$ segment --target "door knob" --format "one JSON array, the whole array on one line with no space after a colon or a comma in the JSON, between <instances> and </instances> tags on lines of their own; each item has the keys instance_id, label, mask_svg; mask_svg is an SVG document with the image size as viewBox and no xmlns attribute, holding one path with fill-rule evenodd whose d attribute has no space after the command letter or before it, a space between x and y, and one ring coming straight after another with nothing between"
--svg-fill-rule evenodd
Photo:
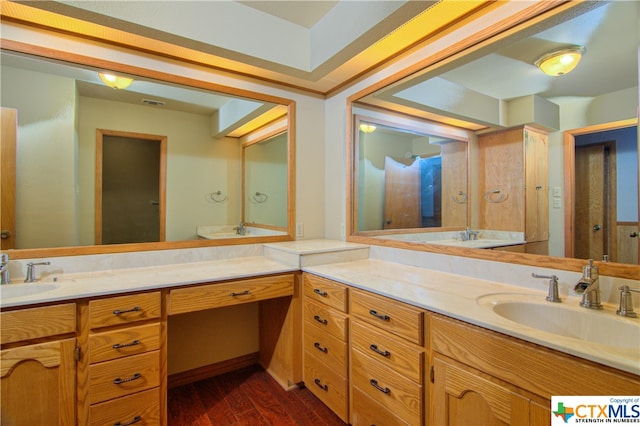
<instances>
[{"instance_id":1,"label":"door knob","mask_svg":"<svg viewBox=\"0 0 640 426\"><path fill-rule=\"evenodd\" d=\"M638 232L634 232L636 231L632 232L628 235L632 238L638 238L639 236Z\"/></svg>"},{"instance_id":2,"label":"door knob","mask_svg":"<svg viewBox=\"0 0 640 426\"><path fill-rule=\"evenodd\" d=\"M595 231L599 231L601 228L602 227L598 224L597 224L593 226L593 230Z\"/></svg>"},{"instance_id":3,"label":"door knob","mask_svg":"<svg viewBox=\"0 0 640 426\"><path fill-rule=\"evenodd\" d=\"M1 231L0 232L0 239L9 239L11 236L11 232L8 230L3 230Z\"/></svg>"}]
</instances>

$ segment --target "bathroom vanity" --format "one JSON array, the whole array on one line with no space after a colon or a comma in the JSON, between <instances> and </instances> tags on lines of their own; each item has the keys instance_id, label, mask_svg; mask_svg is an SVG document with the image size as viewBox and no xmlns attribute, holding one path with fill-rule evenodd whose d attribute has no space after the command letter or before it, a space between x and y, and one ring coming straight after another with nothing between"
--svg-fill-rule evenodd
<instances>
[{"instance_id":1,"label":"bathroom vanity","mask_svg":"<svg viewBox=\"0 0 640 426\"><path fill-rule=\"evenodd\" d=\"M303 383L344 421L353 424L448 424L498 420L508 424L549 424L551 395L637 395L640 390L638 335L603 344L525 326L495 313L494 305L517 302L532 305L564 305L557 309L577 310L577 295L567 295L563 304L546 303L544 287L518 286L394 262L393 251L384 259L379 248L372 255L367 246L341 242L301 241L262 245L260 255L204 261L93 272L43 275L36 284L9 284L13 286L51 285L39 293L2 299L2 420L41 424L44 419L59 418L59 424L130 424L166 424L167 360L172 341L166 331L173 318L193 312L211 313L229 306L255 303L259 305L259 353L228 362L238 368L257 361L285 388ZM640 330L637 318L616 318L611 303L605 303L603 324L619 325L624 333ZM567 273L559 281L568 282L576 273Z\"/></svg>"}]
</instances>

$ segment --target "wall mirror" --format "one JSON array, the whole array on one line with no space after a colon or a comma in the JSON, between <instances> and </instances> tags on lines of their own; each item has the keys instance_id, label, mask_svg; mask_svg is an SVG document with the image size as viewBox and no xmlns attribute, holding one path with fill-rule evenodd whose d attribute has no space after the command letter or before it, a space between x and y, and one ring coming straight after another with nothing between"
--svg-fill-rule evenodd
<instances>
[{"instance_id":1,"label":"wall mirror","mask_svg":"<svg viewBox=\"0 0 640 426\"><path fill-rule=\"evenodd\" d=\"M611 275L638 278L638 225L638 42L637 35L623 29L637 26L638 2L619 2L564 5L504 33L495 35L489 40L477 40L464 51L452 51L448 58L432 64L426 59L421 70L410 69L379 85L364 90L350 98L350 109L352 152L351 164L350 241L377 243L361 232L357 193L362 176L358 166L361 155L358 145L361 134L356 124L361 107L429 122L449 125L473 134L469 154L469 227L478 227L481 222L479 177L483 172L476 148L488 134L531 125L548 137L548 184L544 198L548 204L549 234L547 255L536 255L531 252L507 253L490 250L417 244L410 239L397 243L397 234L407 234L407 230L387 231L384 244L408 246L415 249L579 271L584 262L573 251L575 240L576 203L582 191L576 181L576 150L584 143L582 137L591 133L607 131L604 135L591 136L592 143L619 144L612 161L625 165L609 194L618 194L610 212L609 240L617 248L616 255L602 266ZM569 74L556 77L546 75L533 64L540 56L569 45L583 47L586 51L577 67ZM624 135L611 135L620 128ZM505 158L503 164L511 164L511 159ZM599 261L603 256L589 255ZM596 226L590 226L589 232L594 232Z\"/></svg>"},{"instance_id":2,"label":"wall mirror","mask_svg":"<svg viewBox=\"0 0 640 426\"><path fill-rule=\"evenodd\" d=\"M293 174L293 136L286 130L293 113L293 101L216 86L208 83L137 69L131 84L125 89L107 88L96 72L108 70L2 50L2 96L3 118L10 109L17 111L15 152L5 151L8 142L3 140L2 164L5 171L15 164L15 178L2 177L2 228L9 231L10 238L2 240L2 248L12 250L12 257L111 252L243 243L292 239L293 197L291 193ZM262 216L243 218L243 175L251 175L254 180L278 178L278 192L255 189L270 195L268 201L260 204ZM243 141L277 122L282 123L276 151L256 151L243 163ZM273 226L240 235L234 230L243 220ZM5 202L4 194L15 192L15 202ZM151 182L152 190L141 187L144 181ZM136 152L135 145L147 145ZM261 162L263 154L270 157Z\"/></svg>"},{"instance_id":3,"label":"wall mirror","mask_svg":"<svg viewBox=\"0 0 640 426\"><path fill-rule=\"evenodd\" d=\"M358 184L354 188L356 231L362 235L383 235L387 233L396 233L400 230L440 230L450 228L466 227L468 222L468 135L464 131L448 126L376 112L388 120L355 114L355 146L358 156L354 164Z\"/></svg>"},{"instance_id":4,"label":"wall mirror","mask_svg":"<svg viewBox=\"0 0 640 426\"><path fill-rule=\"evenodd\" d=\"M281 231L286 230L287 224L287 201L288 193L287 189L288 163L288 136L286 130L282 131L284 124L279 124L275 126L275 134L261 137L255 141L248 142L243 145L243 221L245 225Z\"/></svg>"}]
</instances>

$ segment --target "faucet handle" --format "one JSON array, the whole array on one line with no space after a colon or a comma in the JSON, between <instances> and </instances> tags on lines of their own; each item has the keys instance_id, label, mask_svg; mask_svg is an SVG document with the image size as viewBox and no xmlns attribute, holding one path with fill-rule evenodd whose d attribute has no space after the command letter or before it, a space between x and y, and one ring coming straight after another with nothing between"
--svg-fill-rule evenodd
<instances>
[{"instance_id":1,"label":"faucet handle","mask_svg":"<svg viewBox=\"0 0 640 426\"><path fill-rule=\"evenodd\" d=\"M559 297L558 284L558 277L555 275L543 275L532 273L532 277L536 278L549 279L549 283L548 294L546 298L547 301L557 303L561 302L563 300Z\"/></svg>"},{"instance_id":2,"label":"faucet handle","mask_svg":"<svg viewBox=\"0 0 640 426\"><path fill-rule=\"evenodd\" d=\"M631 289L628 285L624 285L618 288L621 291L620 296L620 304L619 308L616 312L617 315L634 318L637 317L637 313L634 312L632 299L631 296L631 291L640 293L640 289Z\"/></svg>"},{"instance_id":3,"label":"faucet handle","mask_svg":"<svg viewBox=\"0 0 640 426\"><path fill-rule=\"evenodd\" d=\"M25 278L24 282L27 283L34 282L36 281L35 268L36 265L48 265L52 264L48 261L44 261L46 262L31 262L27 263L26 277Z\"/></svg>"}]
</instances>

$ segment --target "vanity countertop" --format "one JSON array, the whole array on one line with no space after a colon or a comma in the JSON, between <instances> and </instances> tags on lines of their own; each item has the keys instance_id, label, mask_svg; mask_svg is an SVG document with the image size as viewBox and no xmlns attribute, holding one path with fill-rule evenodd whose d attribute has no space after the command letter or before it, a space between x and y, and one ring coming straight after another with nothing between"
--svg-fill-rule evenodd
<instances>
[{"instance_id":1,"label":"vanity countertop","mask_svg":"<svg viewBox=\"0 0 640 426\"><path fill-rule=\"evenodd\" d=\"M46 284L55 285L54 289L36 294L10 298L2 297L0 301L0 308L29 305L140 291L227 280L249 278L257 276L297 271L300 269L262 256L250 256L199 262L193 262L160 266L133 268L81 273L61 274L54 273L41 277L34 285ZM4 284L3 286L28 286L34 284Z\"/></svg>"},{"instance_id":2,"label":"vanity countertop","mask_svg":"<svg viewBox=\"0 0 640 426\"><path fill-rule=\"evenodd\" d=\"M478 302L494 295L509 295L526 296L535 301L539 300L543 303L551 303L545 301L546 291L538 291L516 286L411 266L375 259L355 261L306 267L302 270L330 279L438 313L550 348L636 374L640 374L640 348L634 347L622 348L588 342L537 330L503 318ZM606 305L603 311L591 312L595 315L604 315L629 324L632 330L635 324L640 334L640 318L623 318L614 314L618 306ZM578 306L579 298L573 297L562 301L568 305L574 305L577 310L585 309Z\"/></svg>"},{"instance_id":3,"label":"vanity countertop","mask_svg":"<svg viewBox=\"0 0 640 426\"><path fill-rule=\"evenodd\" d=\"M349 260L342 251L342 259L330 263L306 266L281 261L262 255L256 255L204 261L89 272L42 275L35 285L50 284L56 288L31 295L0 298L0 308L17 307L140 291L152 290L196 284L299 271L301 269L349 285L489 329L636 374L640 374L640 350L636 347L624 348L597 344L541 331L507 320L494 313L491 309L481 305L478 300L500 294L524 296L544 302L546 291L538 291L519 286L506 284L372 258ZM362 246L338 244L324 240L272 246L281 250L294 252L301 256L339 249L357 250ZM640 330L640 319L617 317L614 312L617 306L605 305L605 310L592 313L612 317ZM578 305L578 298L574 296L563 301L567 305ZM33 284L6 284L26 287Z\"/></svg>"}]
</instances>

